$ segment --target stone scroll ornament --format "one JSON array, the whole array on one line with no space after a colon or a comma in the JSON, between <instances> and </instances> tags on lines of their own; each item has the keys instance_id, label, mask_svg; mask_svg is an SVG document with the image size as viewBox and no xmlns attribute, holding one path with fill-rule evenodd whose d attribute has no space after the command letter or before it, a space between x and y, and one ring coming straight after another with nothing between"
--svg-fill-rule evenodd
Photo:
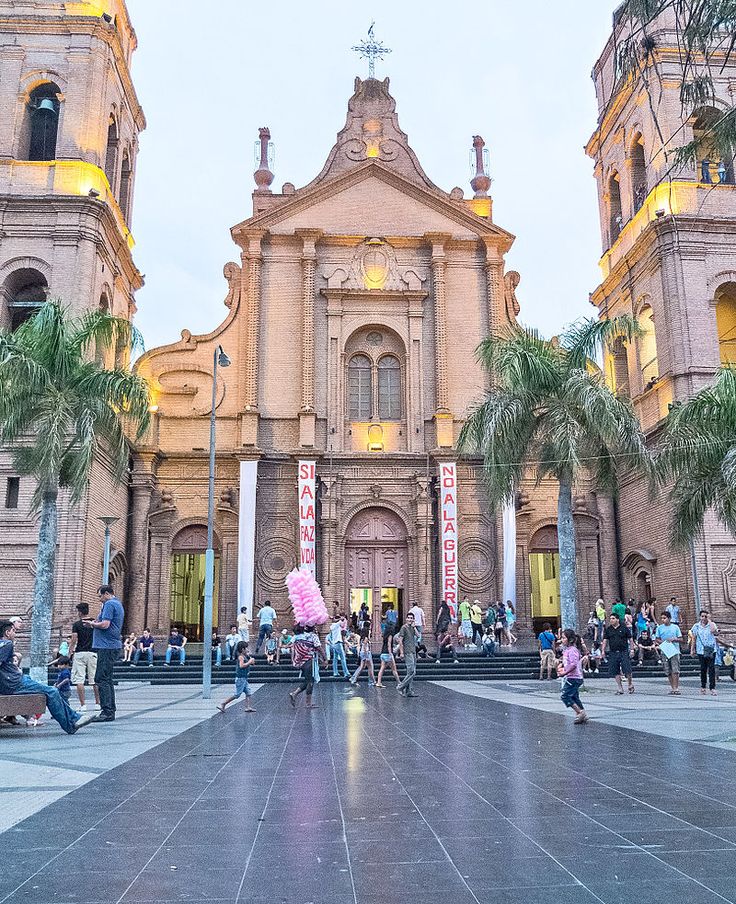
<instances>
[{"instance_id":1,"label":"stone scroll ornament","mask_svg":"<svg viewBox=\"0 0 736 904\"><path fill-rule=\"evenodd\" d=\"M289 597L297 622L302 625L316 626L326 623L329 617L320 588L310 570L306 567L292 570L286 577L286 583Z\"/></svg>"}]
</instances>

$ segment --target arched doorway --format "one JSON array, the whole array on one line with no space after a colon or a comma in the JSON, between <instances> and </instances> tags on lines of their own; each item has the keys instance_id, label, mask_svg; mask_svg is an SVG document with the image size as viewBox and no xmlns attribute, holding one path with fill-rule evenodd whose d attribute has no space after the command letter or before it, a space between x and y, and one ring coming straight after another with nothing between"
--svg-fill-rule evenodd
<instances>
[{"instance_id":1,"label":"arched doorway","mask_svg":"<svg viewBox=\"0 0 736 904\"><path fill-rule=\"evenodd\" d=\"M175 537L172 543L170 590L170 625L183 628L189 641L203 642L204 614L205 553L207 544L207 528L201 525L191 525L182 529ZM215 539L215 566L213 596L213 628L218 628L218 606L220 575L219 543Z\"/></svg>"},{"instance_id":2,"label":"arched doorway","mask_svg":"<svg viewBox=\"0 0 736 904\"><path fill-rule=\"evenodd\" d=\"M545 622L549 622L555 629L559 627L561 615L558 538L556 525L549 525L536 530L529 543L529 564L531 580L531 607L534 633L539 635Z\"/></svg>"},{"instance_id":3,"label":"arched doorway","mask_svg":"<svg viewBox=\"0 0 736 904\"><path fill-rule=\"evenodd\" d=\"M403 619L406 595L408 553L406 528L401 518L389 509L377 507L360 511L351 521L346 532L345 562L346 596L350 602L351 613L358 611L363 603L367 605L371 615L373 638L380 636L380 625L386 611L391 603L398 613L399 621Z\"/></svg>"}]
</instances>

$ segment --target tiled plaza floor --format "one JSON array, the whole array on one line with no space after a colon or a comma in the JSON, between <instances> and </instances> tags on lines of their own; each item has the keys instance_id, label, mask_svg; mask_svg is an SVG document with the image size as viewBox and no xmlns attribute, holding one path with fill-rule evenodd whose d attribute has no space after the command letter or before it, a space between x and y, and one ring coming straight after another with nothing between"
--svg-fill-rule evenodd
<instances>
[{"instance_id":1,"label":"tiled plaza floor","mask_svg":"<svg viewBox=\"0 0 736 904\"><path fill-rule=\"evenodd\" d=\"M382 691L331 685L318 689L319 709L293 711L286 702L284 685L264 685L255 696L257 714L245 715L240 706L199 724L91 781L0 836L0 903L47 904L210 901L333 904L435 904L549 904L630 904L706 904L736 900L736 872L734 754L724 750L599 723L576 727L568 716L454 693L451 689L421 684L415 700L400 699L391 685Z\"/></svg>"}]
</instances>

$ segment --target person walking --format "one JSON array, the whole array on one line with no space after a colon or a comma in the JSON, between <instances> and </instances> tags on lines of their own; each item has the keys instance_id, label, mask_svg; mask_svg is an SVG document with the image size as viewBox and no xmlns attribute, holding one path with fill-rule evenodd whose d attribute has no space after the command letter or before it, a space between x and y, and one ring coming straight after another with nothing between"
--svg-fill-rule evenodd
<instances>
[{"instance_id":1,"label":"person walking","mask_svg":"<svg viewBox=\"0 0 736 904\"><path fill-rule=\"evenodd\" d=\"M329 633L329 640L332 653L332 673L334 678L338 678L338 665L342 669L343 677L349 680L350 674L346 659L344 644L342 621L340 616L336 615L331 625Z\"/></svg>"},{"instance_id":2,"label":"person walking","mask_svg":"<svg viewBox=\"0 0 736 904\"><path fill-rule=\"evenodd\" d=\"M472 642L476 647L480 649L483 643L483 613L481 605L479 601L475 600L470 610L470 614L472 631Z\"/></svg>"},{"instance_id":3,"label":"person walking","mask_svg":"<svg viewBox=\"0 0 736 904\"><path fill-rule=\"evenodd\" d=\"M121 601L117 598L111 585L102 585L98 590L98 595L102 604L101 612L97 620L90 622L94 632L92 646L97 655L96 681L99 693L101 712L95 717L95 722L114 722L116 710L115 687L113 677L114 666L120 655L122 647L122 629L125 613Z\"/></svg>"},{"instance_id":4,"label":"person walking","mask_svg":"<svg viewBox=\"0 0 736 904\"><path fill-rule=\"evenodd\" d=\"M595 612L599 623L597 629L597 633L594 641L602 642L604 632L606 625L606 612L604 602L602 598L600 598L596 601L595 608Z\"/></svg>"},{"instance_id":5,"label":"person walking","mask_svg":"<svg viewBox=\"0 0 736 904\"><path fill-rule=\"evenodd\" d=\"M700 664L701 695L706 695L706 681L712 696L716 696L716 654L718 627L711 619L708 610L701 609L698 622L690 630L691 641L690 652L698 657Z\"/></svg>"},{"instance_id":6,"label":"person walking","mask_svg":"<svg viewBox=\"0 0 736 904\"><path fill-rule=\"evenodd\" d=\"M16 660L14 645L16 634L16 626L13 621L3 620L0 624L0 695L20 695L39 694L45 697L50 715L66 733L71 735L88 723L96 720L93 713L81 714L73 710L57 688L33 681L29 676L24 675Z\"/></svg>"},{"instance_id":7,"label":"person walking","mask_svg":"<svg viewBox=\"0 0 736 904\"><path fill-rule=\"evenodd\" d=\"M543 680L544 671L547 670L547 680L551 680L557 663L555 652L555 645L556 639L550 623L546 622L543 626L543 630L538 637L540 660L540 665L539 680Z\"/></svg>"},{"instance_id":8,"label":"person walking","mask_svg":"<svg viewBox=\"0 0 736 904\"><path fill-rule=\"evenodd\" d=\"M671 622L676 625L680 625L680 608L677 604L676 597L670 597L670 601L665 611L670 612Z\"/></svg>"},{"instance_id":9,"label":"person walking","mask_svg":"<svg viewBox=\"0 0 736 904\"><path fill-rule=\"evenodd\" d=\"M561 640L563 651L562 662L558 669L558 674L563 680L561 699L565 706L573 709L576 714L575 724L583 724L589 720L579 696L583 681L582 663L583 651L580 637L571 629L566 629L562 631Z\"/></svg>"},{"instance_id":10,"label":"person walking","mask_svg":"<svg viewBox=\"0 0 736 904\"><path fill-rule=\"evenodd\" d=\"M442 600L436 619L434 633L436 643L437 655L437 661L439 661L441 654L441 642L446 634L451 623L451 612L448 604L446 600Z\"/></svg>"},{"instance_id":11,"label":"person walking","mask_svg":"<svg viewBox=\"0 0 736 904\"><path fill-rule=\"evenodd\" d=\"M250 622L248 616L246 607L241 607L237 619L237 631L241 640L248 644L250 640L249 628Z\"/></svg>"},{"instance_id":12,"label":"person walking","mask_svg":"<svg viewBox=\"0 0 736 904\"><path fill-rule=\"evenodd\" d=\"M381 663L377 678L376 687L383 688L382 678L386 668L390 668L398 685L400 682L400 677L396 665L394 653L394 645L395 631L387 630L384 634L380 657Z\"/></svg>"},{"instance_id":13,"label":"person walking","mask_svg":"<svg viewBox=\"0 0 736 904\"><path fill-rule=\"evenodd\" d=\"M255 650L255 654L259 654L258 653L262 644L266 639L271 637L274 625L277 619L277 614L271 605L269 600L266 600L264 604L259 611L259 632Z\"/></svg>"},{"instance_id":14,"label":"person walking","mask_svg":"<svg viewBox=\"0 0 736 904\"><path fill-rule=\"evenodd\" d=\"M680 627L672 623L670 611L665 610L661 615L661 624L657 626L654 638L655 644L660 653L665 675L670 683L670 695L680 695L679 685L680 663L680 656L681 652L680 643L682 636Z\"/></svg>"},{"instance_id":15,"label":"person walking","mask_svg":"<svg viewBox=\"0 0 736 904\"><path fill-rule=\"evenodd\" d=\"M248 645L243 641L239 641L236 650L235 690L234 694L227 698L216 708L223 714L227 706L232 702L238 699L241 695L245 694L245 712L251 713L256 711L251 705L252 693L248 680L249 673L252 666L255 665L255 659L248 654Z\"/></svg>"},{"instance_id":16,"label":"person walking","mask_svg":"<svg viewBox=\"0 0 736 904\"><path fill-rule=\"evenodd\" d=\"M373 662L373 657L371 647L369 624L365 624L362 630L359 651L359 666L349 680L352 685L355 686L364 667L367 669L369 686L375 685L375 676Z\"/></svg>"},{"instance_id":17,"label":"person walking","mask_svg":"<svg viewBox=\"0 0 736 904\"><path fill-rule=\"evenodd\" d=\"M517 638L513 633L513 627L516 621L516 616L515 609L510 600L507 600L505 605L506 621L506 634L507 642L509 646L517 642Z\"/></svg>"},{"instance_id":18,"label":"person walking","mask_svg":"<svg viewBox=\"0 0 736 904\"><path fill-rule=\"evenodd\" d=\"M301 693L306 693L306 708L317 708L312 700L315 677L315 663L324 658L320 641L312 626L297 626L295 628L295 636L292 648L292 664L300 670L301 681L297 689L288 694L291 706L296 707L298 698Z\"/></svg>"},{"instance_id":19,"label":"person walking","mask_svg":"<svg viewBox=\"0 0 736 904\"><path fill-rule=\"evenodd\" d=\"M93 630L89 616L89 604L81 603L75 607L80 618L72 624L72 642L70 651L72 656L72 682L76 687L80 705L79 712L86 713L85 680L92 689L96 706L99 707L99 692L96 684L97 654L92 650L93 636Z\"/></svg>"},{"instance_id":20,"label":"person walking","mask_svg":"<svg viewBox=\"0 0 736 904\"><path fill-rule=\"evenodd\" d=\"M415 626L418 633L419 641L421 643L425 626L425 614L421 607L417 603L409 609L409 613L414 614Z\"/></svg>"},{"instance_id":21,"label":"person walking","mask_svg":"<svg viewBox=\"0 0 736 904\"><path fill-rule=\"evenodd\" d=\"M458 634L458 650L461 643L466 651L469 647L473 633L472 628L472 624L470 615L471 607L472 606L466 596L459 604L458 611L460 620Z\"/></svg>"},{"instance_id":22,"label":"person walking","mask_svg":"<svg viewBox=\"0 0 736 904\"><path fill-rule=\"evenodd\" d=\"M403 697L418 697L413 691L413 682L416 672L416 657L417 635L413 615L408 612L405 623L397 635L397 641L400 655L403 656L406 668L406 674L403 680L397 684L397 690Z\"/></svg>"},{"instance_id":23,"label":"person walking","mask_svg":"<svg viewBox=\"0 0 736 904\"><path fill-rule=\"evenodd\" d=\"M608 659L610 677L615 680L617 687L616 695L624 695L622 675L627 678L629 695L635 692L633 681L632 668L630 656L631 629L626 627L617 614L612 612L608 625L605 630L601 648L603 657Z\"/></svg>"}]
</instances>

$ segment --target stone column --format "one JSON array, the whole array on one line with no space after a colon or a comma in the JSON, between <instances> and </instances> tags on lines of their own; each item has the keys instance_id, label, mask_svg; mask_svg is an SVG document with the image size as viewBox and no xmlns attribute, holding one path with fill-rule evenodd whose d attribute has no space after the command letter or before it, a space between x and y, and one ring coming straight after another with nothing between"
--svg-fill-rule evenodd
<instances>
[{"instance_id":1,"label":"stone column","mask_svg":"<svg viewBox=\"0 0 736 904\"><path fill-rule=\"evenodd\" d=\"M144 453L135 454L133 461L133 472L131 476L131 502L128 543L130 571L127 605L128 622L130 630L141 631L146 627L149 560L149 532L148 519L151 503L151 497L156 485L156 473L159 461L158 453Z\"/></svg>"},{"instance_id":2,"label":"stone column","mask_svg":"<svg viewBox=\"0 0 736 904\"><path fill-rule=\"evenodd\" d=\"M300 447L313 447L315 443L316 414L315 409L315 329L314 318L316 266L317 262L316 243L321 233L316 230L297 230L297 234L303 239L302 266L301 354L302 367L301 404L299 417L300 425Z\"/></svg>"},{"instance_id":3,"label":"stone column","mask_svg":"<svg viewBox=\"0 0 736 904\"><path fill-rule=\"evenodd\" d=\"M614 504L611 496L602 492L596 494L596 498L599 518L599 539L600 563L603 586L602 594L605 599L620 598L623 591L621 587L617 547L617 526L615 522Z\"/></svg>"},{"instance_id":4,"label":"stone column","mask_svg":"<svg viewBox=\"0 0 736 904\"><path fill-rule=\"evenodd\" d=\"M8 99L16 99L12 111L8 108L7 112L0 120L0 158L7 159L20 158L26 149L18 147L18 137L23 134L23 124L26 114L26 96L20 89L20 83L25 57L25 51L21 46L6 44L0 49L0 84L5 85L8 92ZM13 94L17 89L18 95ZM11 172L8 168L8 177Z\"/></svg>"},{"instance_id":5,"label":"stone column","mask_svg":"<svg viewBox=\"0 0 736 904\"><path fill-rule=\"evenodd\" d=\"M486 244L486 267L488 326L489 335L499 335L508 322L508 318L505 310L503 277L504 261L496 245Z\"/></svg>"},{"instance_id":6,"label":"stone column","mask_svg":"<svg viewBox=\"0 0 736 904\"><path fill-rule=\"evenodd\" d=\"M431 246L431 259L434 306L435 332L436 400L435 420L437 437L437 447L442 448L450 448L454 445L453 420L449 405L447 354L447 321L445 276L446 268L445 243L451 239L449 235L442 233L427 233L425 238Z\"/></svg>"},{"instance_id":7,"label":"stone column","mask_svg":"<svg viewBox=\"0 0 736 904\"><path fill-rule=\"evenodd\" d=\"M238 236L243 250L241 257L243 273L247 274L244 301L244 316L240 317L239 380L241 396L241 445L246 446L256 446L258 429L259 340L261 313L262 239L265 234L264 230L252 230Z\"/></svg>"}]
</instances>

